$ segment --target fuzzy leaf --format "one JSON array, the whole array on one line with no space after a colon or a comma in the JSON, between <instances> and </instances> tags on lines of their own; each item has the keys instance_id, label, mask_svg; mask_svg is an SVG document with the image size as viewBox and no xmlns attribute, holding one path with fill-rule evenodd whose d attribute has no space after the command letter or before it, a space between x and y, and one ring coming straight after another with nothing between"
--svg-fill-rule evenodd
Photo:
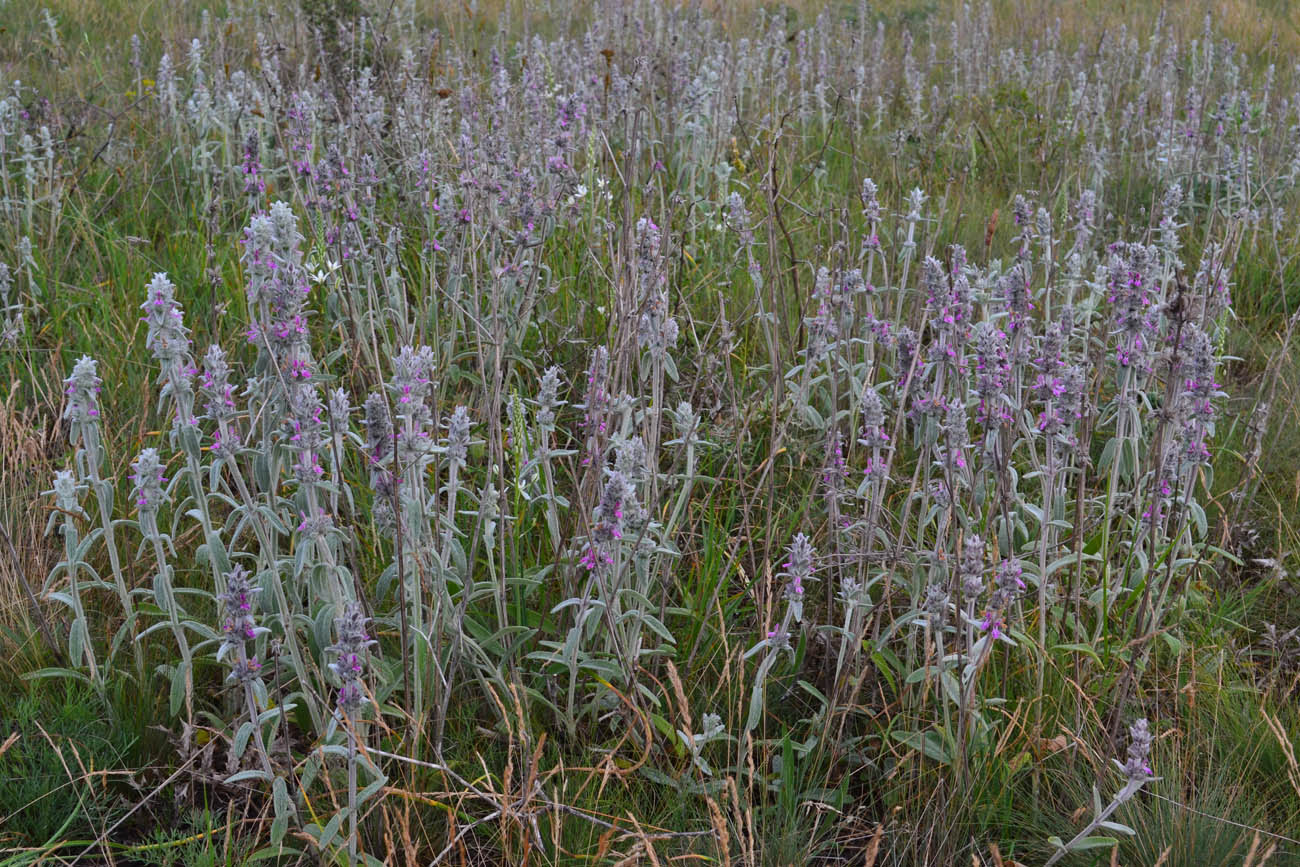
<instances>
[{"instance_id":1,"label":"fuzzy leaf","mask_svg":"<svg viewBox=\"0 0 1300 867\"><path fill-rule=\"evenodd\" d=\"M232 743L232 752L236 758L242 757L247 747L247 745L254 731L254 727L251 721L245 721L238 729Z\"/></svg>"},{"instance_id":2,"label":"fuzzy leaf","mask_svg":"<svg viewBox=\"0 0 1300 867\"><path fill-rule=\"evenodd\" d=\"M184 662L178 664L172 669L171 676L170 697L169 702L170 712L173 717L177 716L184 702L186 695L188 668Z\"/></svg>"},{"instance_id":3,"label":"fuzzy leaf","mask_svg":"<svg viewBox=\"0 0 1300 867\"><path fill-rule=\"evenodd\" d=\"M337 835L342 823L345 811L341 811L332 817L321 832L318 843L322 849L327 848Z\"/></svg>"},{"instance_id":4,"label":"fuzzy leaf","mask_svg":"<svg viewBox=\"0 0 1300 867\"><path fill-rule=\"evenodd\" d=\"M1116 838L1104 836L1088 836L1072 842L1068 846L1068 850L1072 852L1114 846L1118 842Z\"/></svg>"}]
</instances>

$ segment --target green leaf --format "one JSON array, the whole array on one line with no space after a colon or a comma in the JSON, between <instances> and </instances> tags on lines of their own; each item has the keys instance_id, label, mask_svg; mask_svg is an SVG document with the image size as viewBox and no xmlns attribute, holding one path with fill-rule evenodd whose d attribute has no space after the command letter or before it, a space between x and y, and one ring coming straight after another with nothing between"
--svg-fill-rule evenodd
<instances>
[{"instance_id":1,"label":"green leaf","mask_svg":"<svg viewBox=\"0 0 1300 867\"><path fill-rule=\"evenodd\" d=\"M247 780L252 780L271 781L271 777L266 771L259 769L248 769L236 773L225 779L225 783L229 785Z\"/></svg>"},{"instance_id":2,"label":"green leaf","mask_svg":"<svg viewBox=\"0 0 1300 867\"><path fill-rule=\"evenodd\" d=\"M388 781L386 776L383 776L373 781L357 793L356 804L360 805L381 791Z\"/></svg>"},{"instance_id":3,"label":"green leaf","mask_svg":"<svg viewBox=\"0 0 1300 867\"><path fill-rule=\"evenodd\" d=\"M758 724L762 717L764 702L764 684L761 676L751 691L751 697L745 727L746 732L752 731Z\"/></svg>"},{"instance_id":4,"label":"green leaf","mask_svg":"<svg viewBox=\"0 0 1300 867\"><path fill-rule=\"evenodd\" d=\"M251 721L245 721L238 729L232 743L232 752L236 758L242 757L247 747L248 742L254 731L254 727Z\"/></svg>"},{"instance_id":5,"label":"green leaf","mask_svg":"<svg viewBox=\"0 0 1300 867\"><path fill-rule=\"evenodd\" d=\"M908 684L914 684L928 677L937 677L942 670L939 666L924 665L911 672L903 681Z\"/></svg>"},{"instance_id":6,"label":"green leaf","mask_svg":"<svg viewBox=\"0 0 1300 867\"><path fill-rule=\"evenodd\" d=\"M278 776L273 780L272 789L274 811L277 819L286 818L293 813L293 805L288 795L287 786L284 778Z\"/></svg>"},{"instance_id":7,"label":"green leaf","mask_svg":"<svg viewBox=\"0 0 1300 867\"><path fill-rule=\"evenodd\" d=\"M77 680L90 685L90 678L85 674L81 672L59 667L48 667L22 674L24 680L35 680L49 678L67 678Z\"/></svg>"},{"instance_id":8,"label":"green leaf","mask_svg":"<svg viewBox=\"0 0 1300 867\"><path fill-rule=\"evenodd\" d=\"M289 815L285 814L279 814L274 819L270 831L270 838L272 843L276 845L280 844L287 832Z\"/></svg>"},{"instance_id":9,"label":"green leaf","mask_svg":"<svg viewBox=\"0 0 1300 867\"><path fill-rule=\"evenodd\" d=\"M287 856L296 856L302 859L306 853L296 849L277 845L275 846L262 849L249 856L245 863L249 863Z\"/></svg>"},{"instance_id":10,"label":"green leaf","mask_svg":"<svg viewBox=\"0 0 1300 867\"><path fill-rule=\"evenodd\" d=\"M223 573L228 573L231 569L231 565L226 551L216 531L212 531L208 535L207 547L211 556L215 559L217 567Z\"/></svg>"},{"instance_id":11,"label":"green leaf","mask_svg":"<svg viewBox=\"0 0 1300 867\"><path fill-rule=\"evenodd\" d=\"M310 788L321 768L321 761L318 755L314 753L306 758L300 782L300 786L305 790Z\"/></svg>"},{"instance_id":12,"label":"green leaf","mask_svg":"<svg viewBox=\"0 0 1300 867\"><path fill-rule=\"evenodd\" d=\"M821 705L825 706L829 703L825 695L812 684L802 679L796 682L798 686L810 695L814 697Z\"/></svg>"},{"instance_id":13,"label":"green leaf","mask_svg":"<svg viewBox=\"0 0 1300 867\"><path fill-rule=\"evenodd\" d=\"M1160 633L1161 637L1175 655L1179 655L1183 652L1184 646L1183 642L1177 637L1167 631Z\"/></svg>"},{"instance_id":14,"label":"green leaf","mask_svg":"<svg viewBox=\"0 0 1300 867\"><path fill-rule=\"evenodd\" d=\"M60 591L52 591L45 594L47 599L57 601L71 609L75 607L74 599L70 594Z\"/></svg>"},{"instance_id":15,"label":"green leaf","mask_svg":"<svg viewBox=\"0 0 1300 867\"><path fill-rule=\"evenodd\" d=\"M1090 657L1100 665L1101 659L1093 648L1089 645L1085 644L1072 643L1056 645L1051 648L1052 652L1059 651L1068 651L1072 653L1081 653Z\"/></svg>"},{"instance_id":16,"label":"green leaf","mask_svg":"<svg viewBox=\"0 0 1300 867\"><path fill-rule=\"evenodd\" d=\"M332 817L322 831L318 842L321 848L327 848L337 835L341 825L344 814L344 812L340 812Z\"/></svg>"},{"instance_id":17,"label":"green leaf","mask_svg":"<svg viewBox=\"0 0 1300 867\"><path fill-rule=\"evenodd\" d=\"M658 785L666 787L679 792L681 788L680 782L667 775L662 772L648 766L643 766L637 770L643 776Z\"/></svg>"},{"instance_id":18,"label":"green leaf","mask_svg":"<svg viewBox=\"0 0 1300 867\"><path fill-rule=\"evenodd\" d=\"M170 699L169 703L171 716L177 716L186 696L186 686L188 671L187 665L183 661L173 668L171 675Z\"/></svg>"},{"instance_id":19,"label":"green leaf","mask_svg":"<svg viewBox=\"0 0 1300 867\"><path fill-rule=\"evenodd\" d=\"M1119 842L1116 838L1104 836L1089 836L1070 843L1068 848L1070 852L1114 846Z\"/></svg>"},{"instance_id":20,"label":"green leaf","mask_svg":"<svg viewBox=\"0 0 1300 867\"><path fill-rule=\"evenodd\" d=\"M664 737L668 739L676 745L680 755L681 747L671 723L661 715L650 711L649 716L651 721L654 726Z\"/></svg>"},{"instance_id":21,"label":"green leaf","mask_svg":"<svg viewBox=\"0 0 1300 867\"><path fill-rule=\"evenodd\" d=\"M1059 570L1067 566L1076 565L1081 561L1086 562L1099 560L1098 556L1085 552L1079 555L1071 554L1061 557L1046 566L1046 575L1049 577Z\"/></svg>"},{"instance_id":22,"label":"green leaf","mask_svg":"<svg viewBox=\"0 0 1300 867\"><path fill-rule=\"evenodd\" d=\"M897 692L898 686L896 673L901 673L904 668L903 664L893 652L882 646L870 655L878 670L885 678L893 691Z\"/></svg>"},{"instance_id":23,"label":"green leaf","mask_svg":"<svg viewBox=\"0 0 1300 867\"><path fill-rule=\"evenodd\" d=\"M950 671L944 670L940 676L940 682L949 701L954 705L960 707L962 704L962 693L960 685L955 675Z\"/></svg>"},{"instance_id":24,"label":"green leaf","mask_svg":"<svg viewBox=\"0 0 1300 867\"><path fill-rule=\"evenodd\" d=\"M892 738L912 748L920 751L928 758L945 765L950 764L952 760L942 737L938 732L932 731L923 732L911 731L903 732L895 731L890 733Z\"/></svg>"},{"instance_id":25,"label":"green leaf","mask_svg":"<svg viewBox=\"0 0 1300 867\"><path fill-rule=\"evenodd\" d=\"M82 665L84 648L89 641L87 626L84 617L79 617L71 624L69 636L69 662L74 665Z\"/></svg>"}]
</instances>

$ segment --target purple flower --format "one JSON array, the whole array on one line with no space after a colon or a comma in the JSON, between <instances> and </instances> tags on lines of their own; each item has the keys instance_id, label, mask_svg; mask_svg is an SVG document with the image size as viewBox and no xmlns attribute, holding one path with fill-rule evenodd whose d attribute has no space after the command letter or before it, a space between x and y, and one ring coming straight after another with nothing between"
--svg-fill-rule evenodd
<instances>
[{"instance_id":1,"label":"purple flower","mask_svg":"<svg viewBox=\"0 0 1300 867\"><path fill-rule=\"evenodd\" d=\"M164 272L157 272L147 287L147 299L139 306L144 312L142 319L147 325L146 345L152 352L155 358L164 364L165 374L167 365L177 359L188 358L191 346L188 331L184 325L181 306L175 299L175 287Z\"/></svg>"},{"instance_id":2,"label":"purple flower","mask_svg":"<svg viewBox=\"0 0 1300 867\"><path fill-rule=\"evenodd\" d=\"M310 286L300 247L302 236L298 229L297 218L287 203L276 201L267 212L254 215L244 231L242 261L247 279L247 295L250 314L253 318L247 332L249 341L267 349L281 367L290 367L297 362L308 363L310 356L306 301Z\"/></svg>"},{"instance_id":3,"label":"purple flower","mask_svg":"<svg viewBox=\"0 0 1300 867\"><path fill-rule=\"evenodd\" d=\"M648 216L637 220L634 238L639 294L638 301L641 311L638 321L638 340L640 347L649 351L653 357L660 358L674 346L679 333L679 327L669 312L665 287L667 278L664 258L661 252L662 236L659 228Z\"/></svg>"},{"instance_id":4,"label":"purple flower","mask_svg":"<svg viewBox=\"0 0 1300 867\"><path fill-rule=\"evenodd\" d=\"M995 571L994 587L981 627L995 638L999 637L1005 627L1004 614L1026 588L1023 578L1023 567L1018 559L1004 559Z\"/></svg>"},{"instance_id":5,"label":"purple flower","mask_svg":"<svg viewBox=\"0 0 1300 867\"><path fill-rule=\"evenodd\" d=\"M445 449L449 460L457 466L463 467L466 463L470 438L470 420L465 406L457 406L448 420L448 432Z\"/></svg>"},{"instance_id":6,"label":"purple flower","mask_svg":"<svg viewBox=\"0 0 1300 867\"><path fill-rule=\"evenodd\" d=\"M836 313L837 300L832 289L831 275L829 269L822 267L818 271L811 299L817 306L815 315L804 318L808 331L807 357L810 364L817 362L826 357L832 344L837 340L840 334L839 322Z\"/></svg>"},{"instance_id":7,"label":"purple flower","mask_svg":"<svg viewBox=\"0 0 1300 867\"><path fill-rule=\"evenodd\" d=\"M587 436L587 453L583 459L583 464L589 464L597 450L598 444L606 432L610 400L608 392L608 384L609 352L604 346L598 346L593 350L587 372L584 400L581 407L585 413L581 425Z\"/></svg>"},{"instance_id":8,"label":"purple flower","mask_svg":"<svg viewBox=\"0 0 1300 867\"><path fill-rule=\"evenodd\" d=\"M434 352L427 346L414 347L402 346L393 362L394 371L389 384L398 428L396 440L396 457L401 466L413 466L419 464L433 448L433 441L430 436L433 418L428 402L432 389L432 376L435 365Z\"/></svg>"},{"instance_id":9,"label":"purple flower","mask_svg":"<svg viewBox=\"0 0 1300 867\"><path fill-rule=\"evenodd\" d=\"M835 430L827 436L825 460L822 471L822 481L827 499L841 502L845 494L844 487L848 474L843 448L843 435L839 430Z\"/></svg>"},{"instance_id":10,"label":"purple flower","mask_svg":"<svg viewBox=\"0 0 1300 867\"><path fill-rule=\"evenodd\" d=\"M70 375L65 381L65 391L68 401L62 417L71 423L71 435L74 441L80 434L81 426L94 424L98 422L100 414L98 399L102 381L97 374L97 362L88 356L82 356L75 364Z\"/></svg>"},{"instance_id":11,"label":"purple flower","mask_svg":"<svg viewBox=\"0 0 1300 867\"><path fill-rule=\"evenodd\" d=\"M213 434L212 450L215 455L229 457L240 447L240 436L235 424L237 414L233 387L230 382L231 370L223 350L218 345L212 344L203 358L203 366L199 379L199 394L204 403L205 417L215 422L217 427Z\"/></svg>"},{"instance_id":12,"label":"purple flower","mask_svg":"<svg viewBox=\"0 0 1300 867\"><path fill-rule=\"evenodd\" d=\"M322 509L318 508L315 514L301 514L301 520L297 528L303 542L324 538L334 527L333 518Z\"/></svg>"},{"instance_id":13,"label":"purple flower","mask_svg":"<svg viewBox=\"0 0 1300 867\"><path fill-rule=\"evenodd\" d=\"M968 470L967 452L970 448L966 409L964 403L958 398L945 405L942 426L944 445L943 459L948 472L954 475L965 476Z\"/></svg>"},{"instance_id":14,"label":"purple flower","mask_svg":"<svg viewBox=\"0 0 1300 867\"><path fill-rule=\"evenodd\" d=\"M155 513L166 500L164 466L160 460L156 448L145 448L132 464L133 471L132 478L135 486L134 491L135 502L142 515L146 513Z\"/></svg>"},{"instance_id":15,"label":"purple flower","mask_svg":"<svg viewBox=\"0 0 1300 867\"><path fill-rule=\"evenodd\" d=\"M922 611L924 611L932 629L941 629L946 622L950 600L949 595L942 585L937 583L932 583L927 586L926 593L921 605Z\"/></svg>"},{"instance_id":16,"label":"purple flower","mask_svg":"<svg viewBox=\"0 0 1300 867\"><path fill-rule=\"evenodd\" d=\"M887 447L891 438L885 431L885 419L883 402L878 392L874 388L868 387L863 390L861 411L862 429L858 443L866 448L877 450Z\"/></svg>"},{"instance_id":17,"label":"purple flower","mask_svg":"<svg viewBox=\"0 0 1300 867\"><path fill-rule=\"evenodd\" d=\"M544 429L550 429L554 424L556 412L562 403L558 396L561 372L559 367L550 366L544 372L540 380L537 401L536 419L538 426Z\"/></svg>"},{"instance_id":18,"label":"purple flower","mask_svg":"<svg viewBox=\"0 0 1300 867\"><path fill-rule=\"evenodd\" d=\"M594 524L592 534L596 543L603 545L623 537L626 521L640 515L640 507L636 500L635 488L626 475L616 470L609 474L594 512Z\"/></svg>"},{"instance_id":19,"label":"purple flower","mask_svg":"<svg viewBox=\"0 0 1300 867\"><path fill-rule=\"evenodd\" d=\"M266 183L262 176L262 168L259 158L260 145L256 131L251 131L246 138L243 153L242 171L245 179L243 192L255 198L266 191Z\"/></svg>"},{"instance_id":20,"label":"purple flower","mask_svg":"<svg viewBox=\"0 0 1300 867\"><path fill-rule=\"evenodd\" d=\"M80 494L74 474L68 470L58 470L55 475L52 488L58 510L70 515L85 514L80 504Z\"/></svg>"},{"instance_id":21,"label":"purple flower","mask_svg":"<svg viewBox=\"0 0 1300 867\"><path fill-rule=\"evenodd\" d=\"M1153 296L1156 288L1154 282L1158 252L1151 248L1137 243L1115 243L1109 248L1110 258L1107 277L1108 299L1113 306L1112 317L1116 339L1116 359L1121 368L1134 367L1145 372L1152 351L1156 344L1157 317Z\"/></svg>"},{"instance_id":22,"label":"purple flower","mask_svg":"<svg viewBox=\"0 0 1300 867\"><path fill-rule=\"evenodd\" d=\"M333 433L341 434L347 431L349 418L353 408L350 403L350 398L346 390L342 388L338 388L330 393L328 405L329 427Z\"/></svg>"},{"instance_id":23,"label":"purple flower","mask_svg":"<svg viewBox=\"0 0 1300 867\"><path fill-rule=\"evenodd\" d=\"M881 218L881 207L877 197L877 185L870 177L866 177L862 180L860 197L863 205L863 215L870 224L874 225L879 223Z\"/></svg>"},{"instance_id":24,"label":"purple flower","mask_svg":"<svg viewBox=\"0 0 1300 867\"><path fill-rule=\"evenodd\" d=\"M1198 465L1208 461L1209 453L1205 440L1216 414L1214 401L1221 393L1215 378L1216 361L1210 336L1194 325L1185 326L1183 339L1185 360L1181 366L1184 375L1182 388L1178 396L1178 413L1182 420L1182 429L1179 435L1184 448L1179 460L1186 465Z\"/></svg>"},{"instance_id":25,"label":"purple flower","mask_svg":"<svg viewBox=\"0 0 1300 867\"><path fill-rule=\"evenodd\" d=\"M753 232L751 226L751 214L745 206L742 196L737 192L731 192L727 200L727 226L738 235L742 246L748 248L753 242Z\"/></svg>"},{"instance_id":26,"label":"purple flower","mask_svg":"<svg viewBox=\"0 0 1300 867\"><path fill-rule=\"evenodd\" d=\"M336 643L327 649L338 656L329 666L339 679L338 707L347 715L355 714L367 701L363 682L368 648L376 644L367 632L367 620L359 602L346 603L343 613L334 620Z\"/></svg>"},{"instance_id":27,"label":"purple flower","mask_svg":"<svg viewBox=\"0 0 1300 867\"><path fill-rule=\"evenodd\" d=\"M802 621L802 608L805 591L805 583L815 578L815 552L808 539L802 532L795 536L786 553L786 558L781 575L788 579L785 589L785 597L790 606L791 615L796 622Z\"/></svg>"},{"instance_id":28,"label":"purple flower","mask_svg":"<svg viewBox=\"0 0 1300 867\"><path fill-rule=\"evenodd\" d=\"M1131 740L1127 750L1127 758L1121 768L1130 781L1135 782L1150 779L1154 775L1149 763L1150 752L1153 741L1153 737L1150 733L1147 720L1143 718L1138 720L1130 727L1129 732Z\"/></svg>"},{"instance_id":29,"label":"purple flower","mask_svg":"<svg viewBox=\"0 0 1300 867\"><path fill-rule=\"evenodd\" d=\"M293 467L295 479L301 484L313 484L323 476L324 470L320 463L320 454L326 443L327 431L324 419L325 408L317 385L312 382L291 384L288 394L289 400L289 415L287 419L289 445L298 456Z\"/></svg>"},{"instance_id":30,"label":"purple flower","mask_svg":"<svg viewBox=\"0 0 1300 867\"><path fill-rule=\"evenodd\" d=\"M982 322L975 330L975 352L976 356L975 391L978 401L976 412L976 422L991 427L1011 420L1012 416L1009 410L1013 403L1008 388L1011 378L1011 367L1007 337L1005 333L990 322Z\"/></svg>"},{"instance_id":31,"label":"purple flower","mask_svg":"<svg viewBox=\"0 0 1300 867\"><path fill-rule=\"evenodd\" d=\"M951 278L945 271L943 264L933 257L927 257L922 264L922 283L926 292L931 328L936 336L932 358L957 358L957 352L968 340L972 315L972 291L965 273L965 250L959 246L954 246Z\"/></svg>"},{"instance_id":32,"label":"purple flower","mask_svg":"<svg viewBox=\"0 0 1300 867\"><path fill-rule=\"evenodd\" d=\"M911 372L916 353L918 342L916 332L904 323L896 329L893 342L896 355L895 370L895 375L900 392L910 374L920 379L922 372L919 367L915 374Z\"/></svg>"},{"instance_id":33,"label":"purple flower","mask_svg":"<svg viewBox=\"0 0 1300 867\"><path fill-rule=\"evenodd\" d=\"M972 534L966 536L963 542L961 555L959 563L959 576L962 595L969 601L978 597L984 591L983 565L984 551L984 542L980 536Z\"/></svg>"},{"instance_id":34,"label":"purple flower","mask_svg":"<svg viewBox=\"0 0 1300 867\"><path fill-rule=\"evenodd\" d=\"M766 638L773 649L777 651L790 648L790 642L791 636L789 632L783 624L779 624L775 629L771 630L766 633Z\"/></svg>"},{"instance_id":35,"label":"purple flower","mask_svg":"<svg viewBox=\"0 0 1300 867\"><path fill-rule=\"evenodd\" d=\"M247 643L268 632L266 628L257 626L254 614L254 590L249 579L249 573L240 566L235 566L231 571L225 574L226 590L218 595L220 628L223 638L216 657L220 662L233 652L234 658L230 664L232 669L227 679L242 684L254 682L260 678L261 665L255 656L247 654Z\"/></svg>"},{"instance_id":36,"label":"purple flower","mask_svg":"<svg viewBox=\"0 0 1300 867\"><path fill-rule=\"evenodd\" d=\"M999 286L1002 297L1003 306L1009 317L1008 331L1015 331L1023 328L1028 321L1034 307L1030 285L1030 268L1022 263L1017 263L1000 279Z\"/></svg>"},{"instance_id":37,"label":"purple flower","mask_svg":"<svg viewBox=\"0 0 1300 867\"><path fill-rule=\"evenodd\" d=\"M390 454L393 441L393 428L387 401L382 394L375 392L368 396L364 405L364 425L366 433L365 441L367 456L372 464L378 464Z\"/></svg>"}]
</instances>

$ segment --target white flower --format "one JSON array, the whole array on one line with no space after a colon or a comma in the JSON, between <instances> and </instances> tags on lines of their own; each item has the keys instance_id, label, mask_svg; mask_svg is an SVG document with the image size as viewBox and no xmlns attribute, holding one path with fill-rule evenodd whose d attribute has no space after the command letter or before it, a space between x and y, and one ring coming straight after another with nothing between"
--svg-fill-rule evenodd
<instances>
[{"instance_id":1,"label":"white flower","mask_svg":"<svg viewBox=\"0 0 1300 867\"><path fill-rule=\"evenodd\" d=\"M309 280L318 285L322 284L340 268L340 262L327 259L323 264L319 263L308 263L307 267Z\"/></svg>"}]
</instances>

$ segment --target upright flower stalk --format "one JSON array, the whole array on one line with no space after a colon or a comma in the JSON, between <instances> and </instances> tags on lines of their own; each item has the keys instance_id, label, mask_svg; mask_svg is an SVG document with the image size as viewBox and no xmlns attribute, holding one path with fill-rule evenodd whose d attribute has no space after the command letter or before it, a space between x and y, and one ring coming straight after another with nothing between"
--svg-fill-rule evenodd
<instances>
[{"instance_id":1,"label":"upright flower stalk","mask_svg":"<svg viewBox=\"0 0 1300 867\"><path fill-rule=\"evenodd\" d=\"M174 715L183 701L187 721L193 720L193 657L182 616L183 612L175 593L172 569L168 562L164 546L165 538L158 525L158 512L167 499L165 469L155 448L145 448L132 464L135 502L141 533L154 552L156 570L153 585L154 600L165 615L181 656L181 664L173 668L171 674L171 710Z\"/></svg>"},{"instance_id":2,"label":"upright flower stalk","mask_svg":"<svg viewBox=\"0 0 1300 867\"><path fill-rule=\"evenodd\" d=\"M100 468L105 456L102 444L100 402L101 380L98 375L96 360L83 355L75 364L65 383L66 404L63 417L69 424L69 435L72 445L77 448L76 463L79 474L89 485L96 498L100 523L116 590L125 618L120 636L131 644L138 675L143 676L144 668L143 650L139 643L135 607L126 582L116 541L113 513L114 490L112 482L101 477Z\"/></svg>"},{"instance_id":3,"label":"upright flower stalk","mask_svg":"<svg viewBox=\"0 0 1300 867\"><path fill-rule=\"evenodd\" d=\"M165 273L158 272L146 288L146 300L140 305L147 328L146 344L161 369L158 379L161 403L170 400L172 407L172 442L183 450L186 461L185 471L191 490L191 503L197 511L204 541L210 544L213 540L213 529L207 493L204 488L201 450L196 412L195 377L199 372L193 361L191 342L181 306L174 296L176 288ZM214 558L208 557L215 593L223 591L224 578Z\"/></svg>"},{"instance_id":4,"label":"upright flower stalk","mask_svg":"<svg viewBox=\"0 0 1300 867\"><path fill-rule=\"evenodd\" d=\"M367 620L359 603L349 602L334 623L336 642L329 649L336 657L329 667L339 680L337 707L347 734L348 810L349 822L348 845L349 864L355 864L357 859L358 827L357 758L357 728L360 712L370 701L364 682L369 648L377 643L368 634Z\"/></svg>"},{"instance_id":5,"label":"upright flower stalk","mask_svg":"<svg viewBox=\"0 0 1300 867\"><path fill-rule=\"evenodd\" d=\"M217 597L220 609L219 622L222 639L216 655L217 661L226 663L230 669L226 679L241 688L261 767L270 776L273 772L262 730L260 707L266 703L265 687L261 672L262 666L255 652L250 652L249 645L270 630L257 625L254 613L254 591L247 571L236 565L225 577L225 588Z\"/></svg>"},{"instance_id":6,"label":"upright flower stalk","mask_svg":"<svg viewBox=\"0 0 1300 867\"><path fill-rule=\"evenodd\" d=\"M76 519L88 517L80 503L80 490L72 471L62 470L56 473L51 493L55 497L56 511L52 513L46 528L47 534L57 527L64 544L64 559L61 565L68 580L67 593L49 594L65 603L72 610L73 620L69 628L68 657L73 666L84 663L95 686L102 689L103 681L82 599L80 574L83 570L95 577L93 572L85 562L83 553L85 549L79 536ZM59 574L57 569L50 573L51 580ZM47 578L47 592L50 586Z\"/></svg>"}]
</instances>

